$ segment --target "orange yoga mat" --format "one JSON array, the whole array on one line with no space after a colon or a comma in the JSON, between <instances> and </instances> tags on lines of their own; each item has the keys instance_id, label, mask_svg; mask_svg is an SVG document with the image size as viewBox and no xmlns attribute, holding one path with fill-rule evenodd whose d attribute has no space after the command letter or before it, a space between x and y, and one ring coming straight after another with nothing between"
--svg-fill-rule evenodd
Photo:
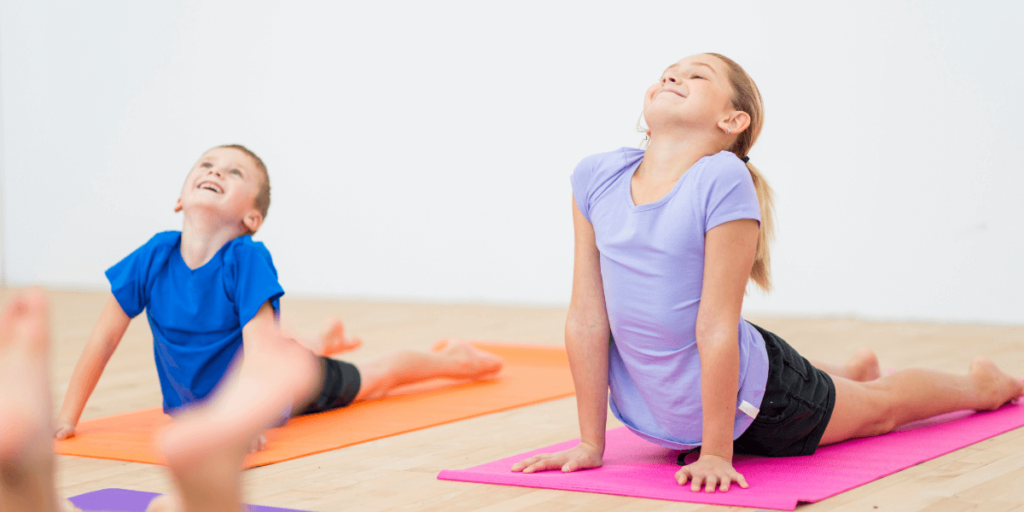
<instances>
[{"instance_id":1,"label":"orange yoga mat","mask_svg":"<svg viewBox=\"0 0 1024 512\"><path fill-rule=\"evenodd\" d=\"M266 450L249 456L245 467L263 466L411 431L572 395L574 388L564 347L557 347L486 342L472 342L477 347L503 357L504 367L496 379L477 382L438 379L396 389L385 398L327 412L295 418L282 427L270 430L266 435L268 442ZM163 460L153 447L153 438L157 430L173 421L159 407L135 412L80 422L73 438L55 442L55 452L59 454L157 464Z\"/></svg>"}]
</instances>

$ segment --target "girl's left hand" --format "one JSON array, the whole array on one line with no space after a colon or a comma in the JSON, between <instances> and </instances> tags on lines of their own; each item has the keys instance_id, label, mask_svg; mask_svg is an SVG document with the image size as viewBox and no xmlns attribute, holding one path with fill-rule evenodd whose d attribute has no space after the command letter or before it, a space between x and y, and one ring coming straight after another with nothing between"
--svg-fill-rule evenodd
<instances>
[{"instance_id":1,"label":"girl's left hand","mask_svg":"<svg viewBox=\"0 0 1024 512\"><path fill-rule=\"evenodd\" d=\"M687 481L691 481L691 491L699 491L703 483L706 492L714 492L717 484L722 492L728 492L731 482L735 481L742 488L749 488L744 476L736 471L729 460L718 456L702 454L696 462L683 467L676 473L675 477L679 485L684 485Z\"/></svg>"}]
</instances>

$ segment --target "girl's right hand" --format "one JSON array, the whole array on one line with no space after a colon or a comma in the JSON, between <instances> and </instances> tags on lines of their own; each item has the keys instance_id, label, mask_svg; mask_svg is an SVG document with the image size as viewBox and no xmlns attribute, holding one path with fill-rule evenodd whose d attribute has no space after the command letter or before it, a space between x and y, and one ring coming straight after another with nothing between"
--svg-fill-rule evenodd
<instances>
[{"instance_id":1,"label":"girl's right hand","mask_svg":"<svg viewBox=\"0 0 1024 512\"><path fill-rule=\"evenodd\" d=\"M599 467L603 465L601 452L595 447L581 441L577 446L570 449L550 454L540 454L514 464L511 468L513 472L533 473L534 472L551 470L560 468L562 472L570 472L582 469L587 469Z\"/></svg>"},{"instance_id":2,"label":"girl's right hand","mask_svg":"<svg viewBox=\"0 0 1024 512\"><path fill-rule=\"evenodd\" d=\"M56 429L54 436L55 440L62 440L67 439L75 435L75 425L74 423L58 419Z\"/></svg>"}]
</instances>

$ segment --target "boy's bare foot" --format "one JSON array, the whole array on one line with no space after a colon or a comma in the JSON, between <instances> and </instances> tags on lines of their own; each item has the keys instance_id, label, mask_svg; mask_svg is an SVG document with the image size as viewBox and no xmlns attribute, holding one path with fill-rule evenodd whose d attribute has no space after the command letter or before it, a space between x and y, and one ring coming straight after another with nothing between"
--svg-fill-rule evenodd
<instances>
[{"instance_id":1,"label":"boy's bare foot","mask_svg":"<svg viewBox=\"0 0 1024 512\"><path fill-rule=\"evenodd\" d=\"M471 344L462 340L448 338L438 341L430 351L450 357L458 363L454 372L451 376L458 378L481 379L492 376L501 370L503 363L502 359L490 353L475 347Z\"/></svg>"},{"instance_id":2,"label":"boy's bare foot","mask_svg":"<svg viewBox=\"0 0 1024 512\"><path fill-rule=\"evenodd\" d=\"M320 355L326 356L356 349L360 347L362 343L360 339L345 333L344 327L341 321L335 317L329 317L326 323L324 330L319 338L319 347L313 348L314 352Z\"/></svg>"},{"instance_id":3,"label":"boy's bare foot","mask_svg":"<svg viewBox=\"0 0 1024 512\"><path fill-rule=\"evenodd\" d=\"M856 353L845 365L850 379L856 381L865 382L877 379L881 377L881 368L876 354L871 350L867 348L863 348Z\"/></svg>"},{"instance_id":4,"label":"boy's bare foot","mask_svg":"<svg viewBox=\"0 0 1024 512\"><path fill-rule=\"evenodd\" d=\"M276 421L295 404L309 399L321 377L318 363L308 350L290 340L279 339L272 343L266 343L245 355L238 373L232 376L207 404L183 416L180 421L166 428L159 436L158 443L180 491L179 496L154 500L150 510L176 510L168 507L182 507L190 512L211 512L242 511L240 473L245 457L249 452L252 439Z\"/></svg>"},{"instance_id":5,"label":"boy's bare foot","mask_svg":"<svg viewBox=\"0 0 1024 512\"><path fill-rule=\"evenodd\" d=\"M49 316L47 300L41 291L32 290L13 297L0 313L0 510L6 512L71 510L58 501L54 488L51 413L51 397L49 385Z\"/></svg>"},{"instance_id":6,"label":"boy's bare foot","mask_svg":"<svg viewBox=\"0 0 1024 512\"><path fill-rule=\"evenodd\" d=\"M982 406L976 410L994 410L1011 401L1019 400L1024 393L1024 385L1022 381L1000 370L994 362L987 358L978 356L970 362L969 375L974 381L982 397Z\"/></svg>"}]
</instances>

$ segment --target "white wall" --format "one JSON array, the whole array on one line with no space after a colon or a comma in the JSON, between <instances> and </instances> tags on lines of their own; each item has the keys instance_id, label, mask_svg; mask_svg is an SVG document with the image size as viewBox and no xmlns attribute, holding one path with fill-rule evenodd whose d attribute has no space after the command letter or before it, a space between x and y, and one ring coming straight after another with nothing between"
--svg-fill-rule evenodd
<instances>
[{"instance_id":1,"label":"white wall","mask_svg":"<svg viewBox=\"0 0 1024 512\"><path fill-rule=\"evenodd\" d=\"M1021 136L1024 42L1017 25L1024 12L1021 3L889 2L839 6L817 2L505 2L181 2L0 0L0 79L8 279L15 285L104 288L103 271L158 231L181 226L171 209L188 168L207 147L242 142L262 156L271 170L274 194L268 222L258 236L269 245L289 293L354 298L566 304L570 288L572 251L569 174L582 156L640 142L634 129L645 89L669 63L689 54L712 50L731 56L751 72L766 99L768 124L751 155L777 191L779 236L773 255L776 292L750 295L747 312L801 315L854 315L871 318L1024 323L1024 200L1024 155L1017 148Z\"/></svg>"}]
</instances>

